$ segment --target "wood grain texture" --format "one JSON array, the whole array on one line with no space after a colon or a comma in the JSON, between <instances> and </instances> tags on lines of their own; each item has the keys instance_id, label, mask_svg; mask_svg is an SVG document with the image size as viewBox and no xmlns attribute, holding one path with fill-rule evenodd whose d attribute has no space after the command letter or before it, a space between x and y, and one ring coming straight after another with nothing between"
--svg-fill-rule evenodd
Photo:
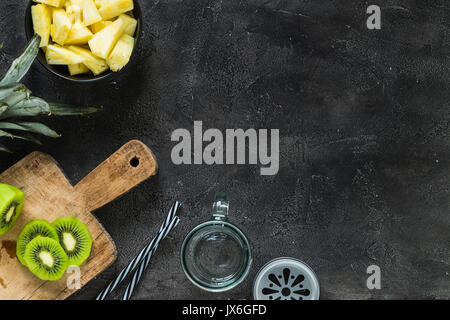
<instances>
[{"instance_id":1,"label":"wood grain texture","mask_svg":"<svg viewBox=\"0 0 450 320\"><path fill-rule=\"evenodd\" d=\"M76 185L75 188L79 196L85 197L84 201L88 210L93 211L101 207L129 191L133 187L157 173L157 163L155 158L150 149L140 141L132 140L126 144L96 168Z\"/></svg>"},{"instance_id":2,"label":"wood grain texture","mask_svg":"<svg viewBox=\"0 0 450 320\"><path fill-rule=\"evenodd\" d=\"M15 255L16 240L24 225L35 219L42 219L52 222L57 218L67 216L74 216L86 224L94 241L90 258L81 267L81 287L113 263L117 255L115 245L107 232L87 208L96 209L126 192L156 172L156 163L149 149L139 141L132 141L120 149L78 184L76 188L69 182L55 160L46 154L35 152L29 155L0 175L0 183L5 183L13 185L23 190L26 195L25 204L22 214L10 232L0 237L0 299L34 299L38 300L49 299L64 299L78 290L67 288L68 273L61 279L57 281L42 281L29 272L27 268L20 264ZM139 166L130 168L129 160L135 156L140 158ZM96 201L94 197L105 197L105 199Z\"/></svg>"}]
</instances>

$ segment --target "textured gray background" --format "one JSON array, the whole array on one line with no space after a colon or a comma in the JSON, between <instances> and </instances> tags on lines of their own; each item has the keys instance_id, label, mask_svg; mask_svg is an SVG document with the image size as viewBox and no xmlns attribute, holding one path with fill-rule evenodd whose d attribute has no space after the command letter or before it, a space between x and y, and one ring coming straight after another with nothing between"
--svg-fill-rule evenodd
<instances>
[{"instance_id":1,"label":"textured gray background","mask_svg":"<svg viewBox=\"0 0 450 320\"><path fill-rule=\"evenodd\" d=\"M58 160L74 184L129 139L138 138L150 146L159 160L160 173L122 198L95 213L114 239L118 249L118 260L112 267L74 296L78 299L90 299L152 238L171 203L175 200L183 202L182 223L161 246L134 297L138 299L243 299L251 298L252 281L259 268L270 259L281 256L296 256L311 265L320 279L323 299L358 298L450 298L449 222L450 174L449 104L450 98L450 8L447 1L376 1L383 9L382 31L370 31L365 28L367 1L250 0L246 1L141 0L144 22L141 41L127 70L104 83L92 84L73 84L54 77L36 62L24 82L39 96L66 103L104 105L104 112L90 118L44 119L64 135L60 140L45 140L45 146L38 149L49 153ZM226 294L212 294L201 291L187 281L179 264L179 251L183 238L192 227L208 218L213 194L225 190L231 198L231 219L247 233L254 247L254 266L246 282ZM204 128L280 128L281 168L277 176L261 177L257 166L175 166L170 159L170 133L178 127L192 130L193 120L203 120ZM1 0L0 5L0 40L6 43L0 55L0 71L4 71L25 44L24 27L25 0ZM380 265L382 272L382 290L372 292L366 288L366 267L372 264ZM0 170L4 170L36 147L26 144L18 144L14 155L0 154ZM111 297L120 298L121 289Z\"/></svg>"}]
</instances>

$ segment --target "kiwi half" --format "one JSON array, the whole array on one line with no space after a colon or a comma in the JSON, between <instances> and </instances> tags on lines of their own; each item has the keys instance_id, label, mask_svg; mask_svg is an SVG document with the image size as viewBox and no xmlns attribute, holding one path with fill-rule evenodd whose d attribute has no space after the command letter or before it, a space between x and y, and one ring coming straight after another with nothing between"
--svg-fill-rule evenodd
<instances>
[{"instance_id":1,"label":"kiwi half","mask_svg":"<svg viewBox=\"0 0 450 320\"><path fill-rule=\"evenodd\" d=\"M66 253L69 259L69 266L79 266L89 257L92 246L92 239L86 225L74 217L63 217L55 220L52 224L55 228L58 235L59 241L62 247Z\"/></svg>"},{"instance_id":2,"label":"kiwi half","mask_svg":"<svg viewBox=\"0 0 450 320\"><path fill-rule=\"evenodd\" d=\"M28 244L30 242L35 238L39 236L51 238L52 239L58 241L58 237L57 233L55 229L51 224L44 220L34 220L25 225L18 237L17 242L16 255L20 262L24 265L26 265L24 258L25 251Z\"/></svg>"},{"instance_id":3,"label":"kiwi half","mask_svg":"<svg viewBox=\"0 0 450 320\"><path fill-rule=\"evenodd\" d=\"M59 242L50 238L38 236L29 242L25 249L24 258L26 265L31 272L39 278L43 280L59 280L64 274L68 266L68 259L67 255L59 243Z\"/></svg>"},{"instance_id":4,"label":"kiwi half","mask_svg":"<svg viewBox=\"0 0 450 320\"><path fill-rule=\"evenodd\" d=\"M15 187L8 185L4 184L0 184L0 235L7 233L14 225L16 221L20 215L23 208L25 195L21 190Z\"/></svg>"}]
</instances>

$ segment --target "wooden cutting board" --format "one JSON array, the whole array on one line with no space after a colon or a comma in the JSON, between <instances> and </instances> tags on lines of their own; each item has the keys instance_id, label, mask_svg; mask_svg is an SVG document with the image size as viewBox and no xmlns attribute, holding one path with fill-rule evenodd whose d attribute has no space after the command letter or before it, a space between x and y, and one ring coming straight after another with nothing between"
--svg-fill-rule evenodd
<instances>
[{"instance_id":1,"label":"wooden cutting board","mask_svg":"<svg viewBox=\"0 0 450 320\"><path fill-rule=\"evenodd\" d=\"M93 246L90 258L81 267L81 287L103 271L115 261L117 254L114 243L107 233L91 212L112 201L156 173L157 169L157 163L150 149L140 142L134 140L126 144L90 173L75 186L70 183L56 161L48 155L38 152L32 153L0 175L0 182L16 186L25 192L26 197L23 211L13 228L5 235L0 236L0 299L65 299L78 289L69 289L67 283L74 274L66 273L64 277L57 281L43 281L32 275L17 259L15 253L17 237L25 224L35 219L43 219L52 222L58 217L72 216L76 217L86 224L93 238Z\"/></svg>"}]
</instances>

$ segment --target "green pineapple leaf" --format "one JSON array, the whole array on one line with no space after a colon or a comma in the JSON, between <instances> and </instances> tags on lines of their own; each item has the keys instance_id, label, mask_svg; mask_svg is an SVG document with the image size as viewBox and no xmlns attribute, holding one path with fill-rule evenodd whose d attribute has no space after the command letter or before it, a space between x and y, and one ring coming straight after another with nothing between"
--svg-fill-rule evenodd
<instances>
[{"instance_id":1,"label":"green pineapple leaf","mask_svg":"<svg viewBox=\"0 0 450 320\"><path fill-rule=\"evenodd\" d=\"M0 114L0 119L14 118L19 117L25 117L42 115L43 114L50 115L50 108L47 102L40 98L31 96L29 99L25 99L8 108L3 114Z\"/></svg>"},{"instance_id":2,"label":"green pineapple leaf","mask_svg":"<svg viewBox=\"0 0 450 320\"><path fill-rule=\"evenodd\" d=\"M28 99L31 93L31 91L22 84L18 83L14 83L1 87L0 88L0 102L8 105L12 106L21 101L25 99Z\"/></svg>"},{"instance_id":3,"label":"green pineapple leaf","mask_svg":"<svg viewBox=\"0 0 450 320\"><path fill-rule=\"evenodd\" d=\"M33 117L41 115L54 115L59 116L92 114L101 110L101 108L95 107L86 107L74 106L58 103L48 103L44 100L37 97L31 96L31 91L25 86L19 82L28 71L36 56L39 50L40 36L35 35L30 41L23 53L14 61L0 82L0 138L19 139L32 142L40 145L42 143L32 134L37 134L53 138L60 138L59 134L42 123L30 121L23 121L19 118L28 117ZM0 143L0 152L12 152L5 146ZM2 48L2 44L0 44L0 49Z\"/></svg>"},{"instance_id":4,"label":"green pineapple leaf","mask_svg":"<svg viewBox=\"0 0 450 320\"><path fill-rule=\"evenodd\" d=\"M7 137L13 139L14 137L13 135L5 131L1 130L0 131L0 137Z\"/></svg>"},{"instance_id":5,"label":"green pineapple leaf","mask_svg":"<svg viewBox=\"0 0 450 320\"><path fill-rule=\"evenodd\" d=\"M41 143L38 139L33 136L29 134L14 134L7 132L3 130L0 130L0 137L7 137L13 139L19 139L35 143L36 144L41 145Z\"/></svg>"},{"instance_id":6,"label":"green pineapple leaf","mask_svg":"<svg viewBox=\"0 0 450 320\"><path fill-rule=\"evenodd\" d=\"M34 143L38 145L42 145L42 143L36 138L33 135L29 134L14 134L14 136L12 136L16 139L19 139L27 141Z\"/></svg>"},{"instance_id":7,"label":"green pineapple leaf","mask_svg":"<svg viewBox=\"0 0 450 320\"><path fill-rule=\"evenodd\" d=\"M8 109L8 105L1 103L0 104L0 116Z\"/></svg>"},{"instance_id":8,"label":"green pineapple leaf","mask_svg":"<svg viewBox=\"0 0 450 320\"><path fill-rule=\"evenodd\" d=\"M0 152L3 152L12 153L12 151L6 147L4 145L0 144Z\"/></svg>"},{"instance_id":9,"label":"green pineapple leaf","mask_svg":"<svg viewBox=\"0 0 450 320\"><path fill-rule=\"evenodd\" d=\"M7 130L26 131L54 138L59 138L60 136L59 134L45 125L40 123L34 122L19 122L15 123L7 122L0 122L0 129Z\"/></svg>"},{"instance_id":10,"label":"green pineapple leaf","mask_svg":"<svg viewBox=\"0 0 450 320\"><path fill-rule=\"evenodd\" d=\"M3 86L12 83L20 81L28 71L38 53L41 40L40 36L36 34L31 40L23 52L12 64L0 82L0 86Z\"/></svg>"},{"instance_id":11,"label":"green pineapple leaf","mask_svg":"<svg viewBox=\"0 0 450 320\"><path fill-rule=\"evenodd\" d=\"M0 86L0 102L8 104L5 100L12 99L16 99L19 101L23 99L15 98L16 95L21 95L19 96L23 97L23 93L28 93L30 92L23 84L19 83L12 83L4 86Z\"/></svg>"}]
</instances>

